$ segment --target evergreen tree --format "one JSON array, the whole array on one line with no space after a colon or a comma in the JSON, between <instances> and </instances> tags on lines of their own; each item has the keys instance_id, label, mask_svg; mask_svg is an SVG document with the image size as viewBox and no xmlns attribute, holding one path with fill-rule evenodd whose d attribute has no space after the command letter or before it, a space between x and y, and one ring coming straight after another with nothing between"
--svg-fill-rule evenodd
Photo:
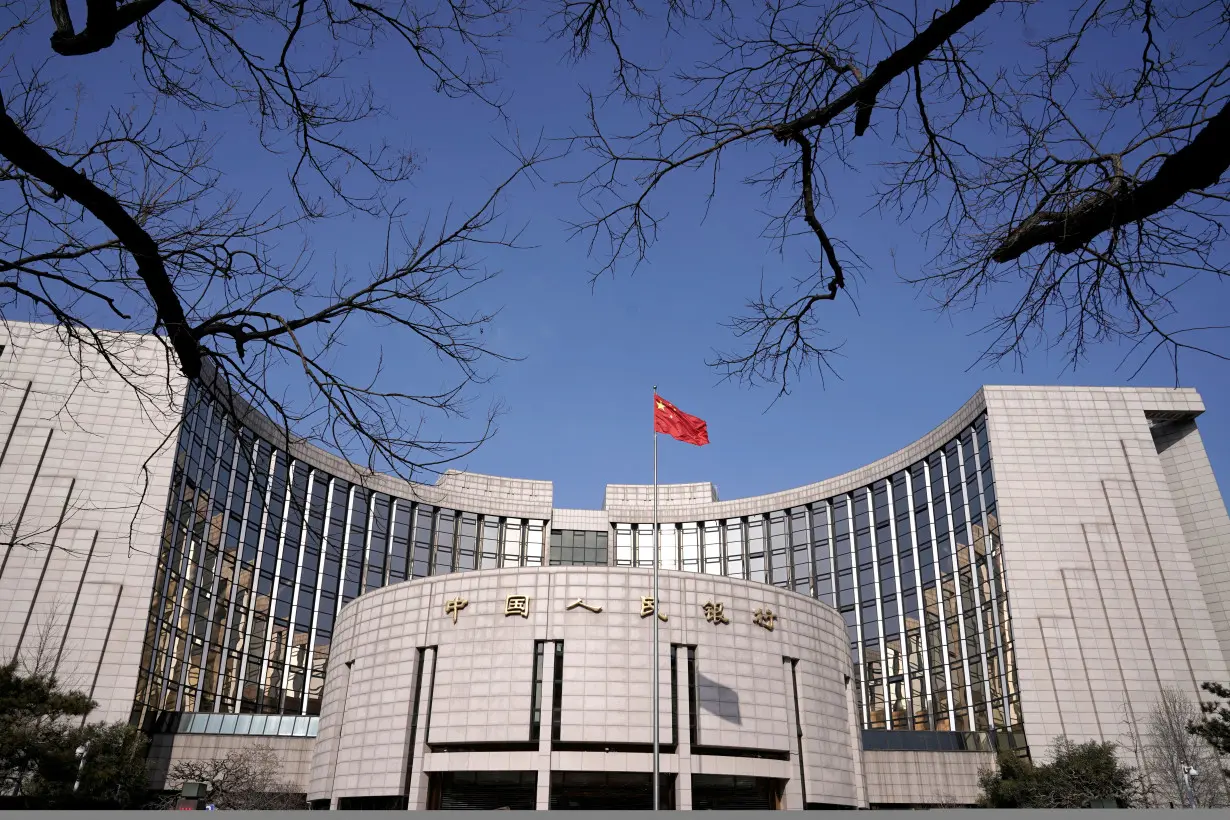
<instances>
[{"instance_id":1,"label":"evergreen tree","mask_svg":"<svg viewBox=\"0 0 1230 820\"><path fill-rule=\"evenodd\" d=\"M130 808L142 804L146 795L145 737L125 723L82 723L97 705L83 693L63 690L54 674L44 671L23 671L15 660L0 666L0 793L9 808Z\"/></svg>"},{"instance_id":2,"label":"evergreen tree","mask_svg":"<svg viewBox=\"0 0 1230 820\"><path fill-rule=\"evenodd\" d=\"M1222 756L1230 756L1230 687L1213 682L1207 682L1201 685L1203 690L1215 696L1220 700L1202 703L1201 707L1204 717L1202 721L1193 723L1188 727L1188 731L1206 740ZM1222 771L1226 777L1230 777L1230 768L1223 767Z\"/></svg>"},{"instance_id":3,"label":"evergreen tree","mask_svg":"<svg viewBox=\"0 0 1230 820\"><path fill-rule=\"evenodd\" d=\"M1132 768L1121 765L1116 756L1116 744L1091 742L1077 744L1061 736L1052 745L1051 762L1037 765L1011 754L1000 754L997 770L981 772L980 783L983 793L980 805L993 808L1081 808L1101 805L1110 801L1121 807L1129 807L1135 804L1137 798Z\"/></svg>"}]
</instances>

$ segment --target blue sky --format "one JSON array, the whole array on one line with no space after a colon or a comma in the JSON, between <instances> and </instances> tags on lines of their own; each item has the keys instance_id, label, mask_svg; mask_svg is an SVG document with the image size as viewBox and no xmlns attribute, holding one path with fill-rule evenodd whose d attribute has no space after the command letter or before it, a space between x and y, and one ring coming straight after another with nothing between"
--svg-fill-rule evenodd
<instances>
[{"instance_id":1,"label":"blue sky","mask_svg":"<svg viewBox=\"0 0 1230 820\"><path fill-rule=\"evenodd\" d=\"M565 222L579 218L575 188L559 184L582 167L578 156L542 168L543 179L511 190L503 209L509 225L524 226L524 251L487 253L488 264L502 272L481 294L485 303L504 306L490 333L496 349L524 360L500 365L493 381L475 393L475 413L497 398L507 406L497 437L456 466L477 472L554 481L556 507L599 508L606 483L647 483L652 479L651 387L683 409L707 420L712 444L700 448L662 439L661 482L712 481L723 499L770 492L834 476L883 456L923 435L957 409L981 384L1123 384L1133 368L1118 368L1125 349L1101 347L1073 374L1062 357L1036 350L1020 371L975 364L988 339L975 333L988 317L982 314L940 315L897 275L913 273L930 258L918 229L871 212L870 186L851 184L851 198L826 222L829 231L860 250L870 269L850 300L822 306L827 328L845 345L838 378L808 379L770 407L775 392L722 382L704 361L733 342L722 322L740 310L762 280L783 282L807 264L808 243L797 240L782 257L763 237L758 195L740 183L741 171L756 169L754 158L731 155L719 196L704 220L697 199L705 179L681 174L659 203L671 215L646 264L592 283L585 243L570 240ZM474 204L511 166L495 142L510 135L480 104L440 98L399 49L386 48L365 64L347 68L374 78L388 117L371 130L409 144L423 169L403 191L412 220L448 206ZM574 67L538 27L528 26L506 45L503 75L513 123L523 138L561 137L582 126L581 85L605 80L605 66L596 60ZM1230 489L1230 364L1192 357L1182 363L1181 384L1199 389L1209 409L1200 421L1205 443L1224 490ZM382 254L380 226L344 217L312 229L316 260L362 270ZM237 127L223 142L230 183L254 198L279 185L280 173ZM100 103L131 70L131 51L122 50L77 64L87 105ZM1189 289L1179 304L1192 325L1225 322L1227 286L1204 282ZM430 366L414 352L391 349L387 364L391 375L414 388L417 369ZM1171 386L1175 378L1167 361L1158 357L1131 384ZM855 148L860 160L875 160L878 144L871 138ZM355 350L368 350L378 331L369 338L354 338ZM449 437L466 428L442 426L432 430Z\"/></svg>"},{"instance_id":2,"label":"blue sky","mask_svg":"<svg viewBox=\"0 0 1230 820\"><path fill-rule=\"evenodd\" d=\"M904 446L948 417L983 384L1124 384L1134 367L1119 368L1125 349L1101 347L1077 373L1067 372L1065 359L1036 350L1021 371L975 365L987 339L974 335L987 316L979 314L940 315L894 272L908 273L929 259L915 225L906 227L866 212L873 200L855 199L828 222L828 229L860 249L871 268L857 289L857 312L848 301L823 307L833 338L846 340L838 378L809 379L773 405L774 391L721 382L705 362L715 350L731 347L730 332L720 325L754 295L761 277L781 282L806 263L806 243L796 243L785 259L760 237L759 195L738 183L745 166L732 164L718 198L704 221L695 200L705 184L701 175L679 176L666 192L667 227L640 270L602 279L591 289L585 243L568 240L561 222L576 218L575 190L548 184L518 192L508 211L530 220L526 238L537 248L501 257L502 275L490 290L505 307L495 338L525 361L504 365L491 389L509 404L497 437L463 463L473 471L554 481L556 507L597 508L606 483L648 483L652 478L651 390L655 383L664 397L709 423L711 445L699 448L663 438L659 445L661 482L712 481L724 499L790 488L851 470ZM529 42L510 51L509 60L518 89L511 107L524 135L539 126L550 135L578 128L579 82L602 80L598 71L572 68L557 57L558 49ZM1182 362L1181 384L1199 389L1209 409L1199 423L1214 466L1225 484L1230 473L1230 366L1214 360ZM445 186L452 175L465 172L486 137L447 118L444 124L415 119L411 133L427 147L422 184ZM1193 288L1182 307L1196 324L1218 324L1230 303L1225 287ZM1161 357L1144 370L1131 384L1171 386L1175 375ZM547 176L569 179L568 170L548 169Z\"/></svg>"}]
</instances>

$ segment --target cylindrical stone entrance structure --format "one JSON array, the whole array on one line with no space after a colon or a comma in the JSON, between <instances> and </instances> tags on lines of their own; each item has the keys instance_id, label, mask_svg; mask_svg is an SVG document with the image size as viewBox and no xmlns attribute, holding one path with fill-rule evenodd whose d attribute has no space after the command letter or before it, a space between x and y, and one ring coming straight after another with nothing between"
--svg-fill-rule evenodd
<instances>
[{"instance_id":1,"label":"cylindrical stone entrance structure","mask_svg":"<svg viewBox=\"0 0 1230 820\"><path fill-rule=\"evenodd\" d=\"M859 746L847 632L841 616L827 604L786 590L724 577L663 571L660 604L653 601L650 569L553 567L470 572L401 583L368 593L344 607L338 623L313 759L310 798L319 807L498 808L649 808L652 782L652 617L660 618L660 714L664 808L743 808L853 807L860 804Z\"/></svg>"}]
</instances>

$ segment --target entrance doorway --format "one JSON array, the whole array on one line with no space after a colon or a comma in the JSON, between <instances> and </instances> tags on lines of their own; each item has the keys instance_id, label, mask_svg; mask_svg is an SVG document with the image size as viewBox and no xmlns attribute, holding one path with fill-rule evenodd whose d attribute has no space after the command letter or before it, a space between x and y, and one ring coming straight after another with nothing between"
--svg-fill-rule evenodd
<instances>
[{"instance_id":1,"label":"entrance doorway","mask_svg":"<svg viewBox=\"0 0 1230 820\"><path fill-rule=\"evenodd\" d=\"M537 771L478 771L474 772L454 772L430 773L427 808L434 810L534 810L537 806Z\"/></svg>"},{"instance_id":2,"label":"entrance doorway","mask_svg":"<svg viewBox=\"0 0 1230 820\"><path fill-rule=\"evenodd\" d=\"M651 773L601 772L552 772L551 776L549 808L553 810L651 810L653 801ZM674 795L675 778L674 773L660 773L660 809L672 811L675 807Z\"/></svg>"},{"instance_id":3,"label":"entrance doorway","mask_svg":"<svg viewBox=\"0 0 1230 820\"><path fill-rule=\"evenodd\" d=\"M716 775L693 774L691 779L692 787L692 806L694 810L725 809L747 809L760 810L781 808L781 797L782 781L768 778Z\"/></svg>"}]
</instances>

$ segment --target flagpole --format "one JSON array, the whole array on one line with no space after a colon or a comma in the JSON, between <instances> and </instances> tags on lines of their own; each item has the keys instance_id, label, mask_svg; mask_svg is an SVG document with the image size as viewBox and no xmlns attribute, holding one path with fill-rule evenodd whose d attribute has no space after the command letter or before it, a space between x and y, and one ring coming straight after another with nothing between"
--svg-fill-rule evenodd
<instances>
[{"instance_id":1,"label":"flagpole","mask_svg":"<svg viewBox=\"0 0 1230 820\"><path fill-rule=\"evenodd\" d=\"M654 440L654 480L653 503L653 594L654 598L653 627L653 661L652 665L653 695L653 803L652 810L657 811L660 807L659 723L660 719L659 700L659 616L660 609L658 564L660 560L658 510L658 436L655 423ZM656 385L654 385L654 393L656 402Z\"/></svg>"}]
</instances>

